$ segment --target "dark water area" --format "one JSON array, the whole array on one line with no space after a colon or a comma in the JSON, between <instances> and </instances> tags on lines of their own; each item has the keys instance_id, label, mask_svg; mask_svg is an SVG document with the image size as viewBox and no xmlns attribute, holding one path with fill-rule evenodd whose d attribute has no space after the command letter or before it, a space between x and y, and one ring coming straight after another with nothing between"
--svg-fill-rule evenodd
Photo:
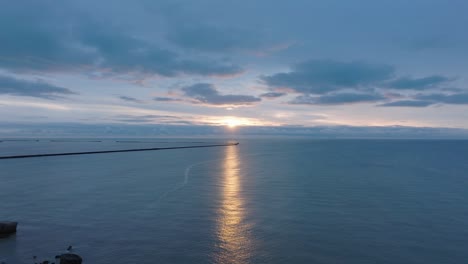
<instances>
[{"instance_id":1,"label":"dark water area","mask_svg":"<svg viewBox=\"0 0 468 264\"><path fill-rule=\"evenodd\" d=\"M64 252L69 244L84 258L84 263L305 263L467 263L468 257L468 141L404 140L317 140L295 139L243 139L238 146L210 148L38 158L15 160L0 160L0 220L19 221L18 234L0 240L0 263L32 263L32 256L51 257ZM0 155L111 148L142 146L158 146L190 142L220 142L220 140L155 140L141 139L140 142L118 142L106 140L99 142L4 141L0 143Z\"/></svg>"}]
</instances>

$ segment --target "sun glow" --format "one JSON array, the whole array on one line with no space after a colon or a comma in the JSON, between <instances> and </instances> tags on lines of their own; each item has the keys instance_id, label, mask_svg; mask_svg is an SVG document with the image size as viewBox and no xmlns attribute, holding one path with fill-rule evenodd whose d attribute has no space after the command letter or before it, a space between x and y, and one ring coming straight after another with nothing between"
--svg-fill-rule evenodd
<instances>
[{"instance_id":1,"label":"sun glow","mask_svg":"<svg viewBox=\"0 0 468 264\"><path fill-rule=\"evenodd\" d=\"M235 127L243 125L243 124L242 120L234 118L228 118L224 120L224 124L228 127L231 128L235 128Z\"/></svg>"},{"instance_id":2,"label":"sun glow","mask_svg":"<svg viewBox=\"0 0 468 264\"><path fill-rule=\"evenodd\" d=\"M254 118L243 117L231 116L224 116L222 117L208 117L204 120L205 124L209 124L215 126L223 126L227 128L232 129L243 127L252 126L276 126L279 124L267 121Z\"/></svg>"}]
</instances>

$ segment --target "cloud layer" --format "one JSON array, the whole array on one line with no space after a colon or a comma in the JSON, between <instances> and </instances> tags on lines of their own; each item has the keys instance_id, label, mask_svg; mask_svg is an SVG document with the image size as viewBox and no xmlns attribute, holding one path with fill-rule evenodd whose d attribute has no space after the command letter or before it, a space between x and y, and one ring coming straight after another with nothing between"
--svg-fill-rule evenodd
<instances>
[{"instance_id":1,"label":"cloud layer","mask_svg":"<svg viewBox=\"0 0 468 264\"><path fill-rule=\"evenodd\" d=\"M457 94L414 94L414 92L429 91L436 91L441 92L447 89L443 86L457 79L440 75L431 75L417 78L406 76L401 77L397 76L397 69L392 65L361 62L348 62L328 60L309 60L292 66L290 72L278 73L260 77L261 81L274 91L261 95L284 95L284 91L298 95L288 103L298 105L341 105L359 103L376 103L380 102L379 106L394 107L424 107L439 103L448 104L464 104L466 100L463 93ZM397 99L392 101L397 93L394 91L405 91L405 94L398 94Z\"/></svg>"},{"instance_id":2,"label":"cloud layer","mask_svg":"<svg viewBox=\"0 0 468 264\"><path fill-rule=\"evenodd\" d=\"M402 77L392 81L388 85L389 87L395 89L399 89L403 90L407 89L416 90L422 90L434 88L441 84L447 83L451 79L444 76L438 75L431 76L420 78Z\"/></svg>"},{"instance_id":3,"label":"cloud layer","mask_svg":"<svg viewBox=\"0 0 468 264\"><path fill-rule=\"evenodd\" d=\"M336 105L357 103L372 102L377 102L386 98L381 95L377 94L355 93L338 93L334 94L329 94L321 96L316 96L304 95L298 96L289 103L294 104L300 104L321 105Z\"/></svg>"},{"instance_id":4,"label":"cloud layer","mask_svg":"<svg viewBox=\"0 0 468 264\"><path fill-rule=\"evenodd\" d=\"M118 98L124 101L130 102L133 103L142 103L142 101L138 99L128 96L118 96Z\"/></svg>"},{"instance_id":5,"label":"cloud layer","mask_svg":"<svg viewBox=\"0 0 468 264\"><path fill-rule=\"evenodd\" d=\"M63 96L76 94L76 93L66 88L53 85L46 82L38 79L33 81L27 80L17 79L12 77L0 75L0 95L2 94L20 96L25 96L42 98L47 99L55 99L59 98Z\"/></svg>"},{"instance_id":6,"label":"cloud layer","mask_svg":"<svg viewBox=\"0 0 468 264\"><path fill-rule=\"evenodd\" d=\"M298 93L317 94L321 94L346 88L360 88L369 86L390 79L394 74L394 67L383 64L373 64L361 62L343 62L328 60L310 60L292 66L292 72L284 73L279 73L272 75L262 77L262 80L269 86L273 88L289 88Z\"/></svg>"},{"instance_id":7,"label":"cloud layer","mask_svg":"<svg viewBox=\"0 0 468 264\"><path fill-rule=\"evenodd\" d=\"M220 94L218 90L211 84L207 83L198 83L193 85L181 88L185 95L195 100L196 102L205 104L214 105L247 105L262 101L260 98L248 95L228 94Z\"/></svg>"},{"instance_id":8,"label":"cloud layer","mask_svg":"<svg viewBox=\"0 0 468 264\"><path fill-rule=\"evenodd\" d=\"M72 10L67 1L60 2L44 1L38 2L28 1L28 3L8 2L0 11L0 58L0 67L23 71L45 71L102 72L108 75L127 73L155 74L163 76L175 76L181 74L189 74L207 76L221 76L237 74L243 71L241 67L227 61L222 61L215 58L186 55L182 56L175 51L146 39L139 37L123 28L98 22L98 19L77 11L73 12L68 11L67 16L61 16L59 10Z\"/></svg>"},{"instance_id":9,"label":"cloud layer","mask_svg":"<svg viewBox=\"0 0 468 264\"><path fill-rule=\"evenodd\" d=\"M166 122L173 124L189 124L191 116L201 116L213 124L221 123L228 118L256 121L247 124L298 125L336 124L385 125L428 125L468 128L467 62L468 38L466 32L468 2L459 1L450 5L441 0L388 1L360 0L358 5L355 1L304 0L286 1L258 0L254 1L174 0L149 1L145 0L124 1L120 0L40 1L25 0L21 1L3 1L0 10L0 111L0 122L13 121L31 122L30 113L34 109L36 115L53 122L71 121L89 123L112 119L116 122L136 124ZM327 117L312 120L312 116Z\"/></svg>"},{"instance_id":10,"label":"cloud layer","mask_svg":"<svg viewBox=\"0 0 468 264\"><path fill-rule=\"evenodd\" d=\"M387 103L385 103L378 106L389 107L425 107L433 104L435 103L431 101L419 100L397 100L399 101L395 101Z\"/></svg>"}]
</instances>

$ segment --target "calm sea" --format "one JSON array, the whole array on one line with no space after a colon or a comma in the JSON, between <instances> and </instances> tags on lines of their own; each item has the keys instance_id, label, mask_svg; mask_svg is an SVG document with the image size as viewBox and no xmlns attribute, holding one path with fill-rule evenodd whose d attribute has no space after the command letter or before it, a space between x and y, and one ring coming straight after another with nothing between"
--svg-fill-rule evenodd
<instances>
[{"instance_id":1,"label":"calm sea","mask_svg":"<svg viewBox=\"0 0 468 264\"><path fill-rule=\"evenodd\" d=\"M439 264L468 263L468 141L364 140L240 139L238 146L144 152L0 160L0 220L19 221L18 234L0 240L0 263L33 263L32 256L51 259L72 244L73 250L84 258L84 263L143 264L166 263L403 263ZM0 141L0 155L21 154L195 144L199 142L220 142L220 140L167 140L143 139L138 142L117 142L110 140L91 142L86 140L30 141Z\"/></svg>"}]
</instances>

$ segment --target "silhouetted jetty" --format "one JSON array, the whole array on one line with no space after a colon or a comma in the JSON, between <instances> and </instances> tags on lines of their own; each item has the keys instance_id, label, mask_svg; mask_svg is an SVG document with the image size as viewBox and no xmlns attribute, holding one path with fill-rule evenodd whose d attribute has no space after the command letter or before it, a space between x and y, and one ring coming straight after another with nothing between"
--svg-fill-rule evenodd
<instances>
[{"instance_id":1,"label":"silhouetted jetty","mask_svg":"<svg viewBox=\"0 0 468 264\"><path fill-rule=\"evenodd\" d=\"M174 143L194 143L203 144L208 142L196 141L144 141L126 140L117 140L114 142L121 143Z\"/></svg>"},{"instance_id":2,"label":"silhouetted jetty","mask_svg":"<svg viewBox=\"0 0 468 264\"><path fill-rule=\"evenodd\" d=\"M101 140L50 140L50 142L51 142L68 143L66 142L70 143L99 143L103 141Z\"/></svg>"},{"instance_id":3,"label":"silhouetted jetty","mask_svg":"<svg viewBox=\"0 0 468 264\"><path fill-rule=\"evenodd\" d=\"M7 236L16 233L17 229L17 224L19 223L15 222L6 221L4 222L0 222L0 236Z\"/></svg>"},{"instance_id":4,"label":"silhouetted jetty","mask_svg":"<svg viewBox=\"0 0 468 264\"><path fill-rule=\"evenodd\" d=\"M153 151L160 150L181 149L196 148L217 147L226 146L235 146L239 144L238 142L236 143L215 144L209 145L183 146L173 147L146 148L131 149L117 150L92 151L84 152L72 152L62 153L40 154L24 155L4 156L0 157L0 159L12 159L29 158L42 157L61 156L78 155L101 154L115 153L128 152Z\"/></svg>"}]
</instances>

